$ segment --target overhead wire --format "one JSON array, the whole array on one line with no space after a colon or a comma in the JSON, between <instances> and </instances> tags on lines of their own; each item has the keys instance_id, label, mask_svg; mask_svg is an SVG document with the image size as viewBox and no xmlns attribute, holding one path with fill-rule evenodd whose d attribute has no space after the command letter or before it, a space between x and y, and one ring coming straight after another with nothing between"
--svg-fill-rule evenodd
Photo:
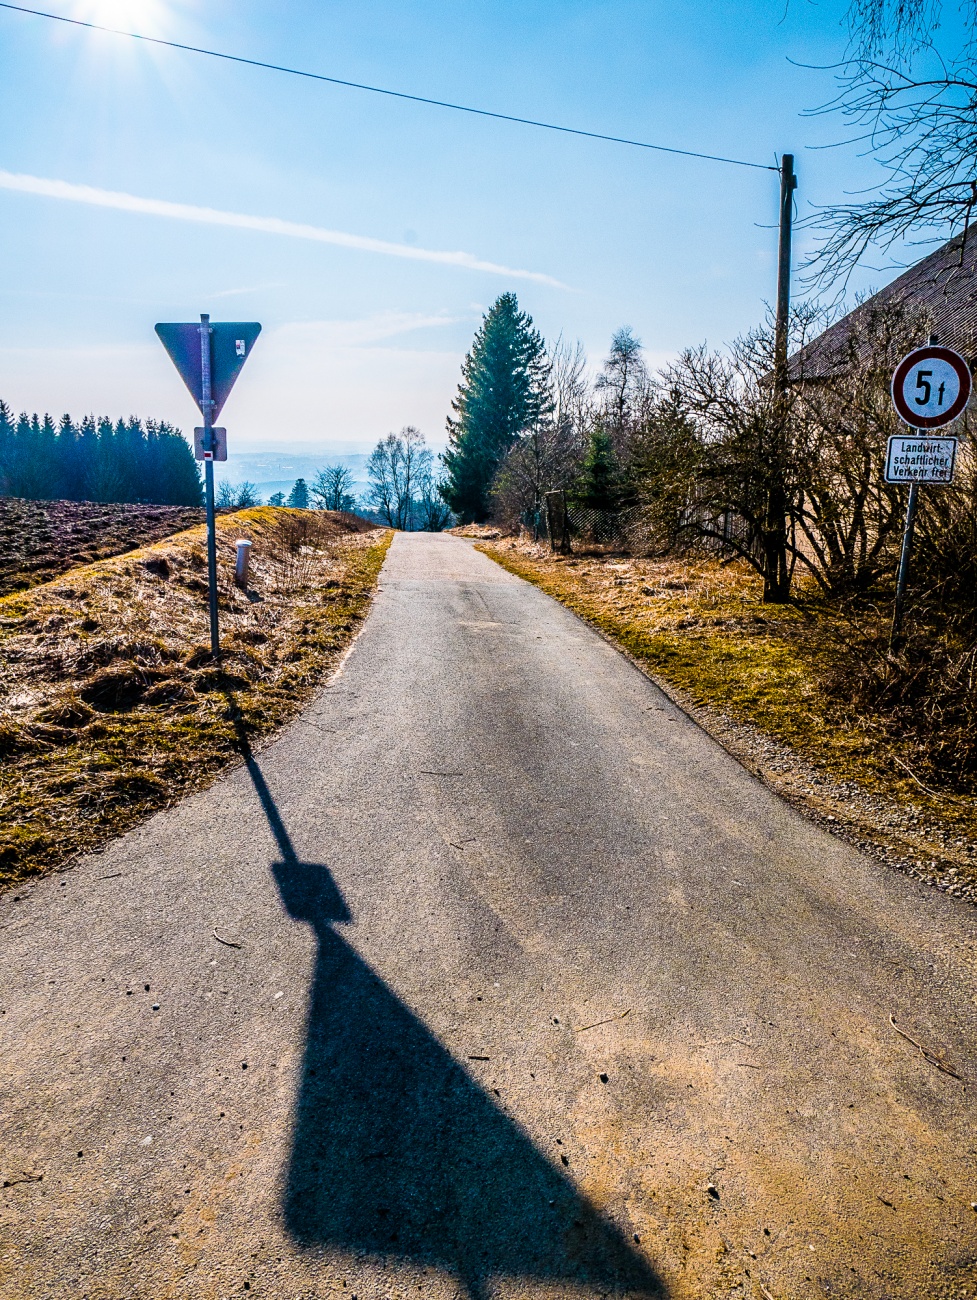
<instances>
[{"instance_id":1,"label":"overhead wire","mask_svg":"<svg viewBox=\"0 0 977 1300\"><path fill-rule=\"evenodd\" d=\"M398 99L580 137L648 150L762 170L778 171L776 166L585 130L394 90L165 39L22 6L0 0L0 9L21 13L103 33L122 36L155 45L239 64Z\"/></svg>"}]
</instances>

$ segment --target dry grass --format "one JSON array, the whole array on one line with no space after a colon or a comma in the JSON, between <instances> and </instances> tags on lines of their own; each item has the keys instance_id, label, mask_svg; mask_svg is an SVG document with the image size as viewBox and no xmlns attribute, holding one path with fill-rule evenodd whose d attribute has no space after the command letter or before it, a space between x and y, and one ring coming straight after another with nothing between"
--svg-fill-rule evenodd
<instances>
[{"instance_id":1,"label":"dry grass","mask_svg":"<svg viewBox=\"0 0 977 1300\"><path fill-rule=\"evenodd\" d=\"M208 783L240 754L240 733L260 737L294 715L338 659L364 615L391 535L348 518L264 507L218 518L218 535L223 663L216 668L209 655L205 538L202 526L120 557L73 569L58 580L0 600L0 883L63 864L79 852L98 847L151 812ZM246 595L233 585L234 540L246 536L253 541L251 581Z\"/></svg>"},{"instance_id":2,"label":"dry grass","mask_svg":"<svg viewBox=\"0 0 977 1300\"><path fill-rule=\"evenodd\" d=\"M724 730L722 741L781 793L840 827L849 827L860 845L881 848L892 861L955 892L973 894L977 885L977 801L946 788L930 792L919 776L912 738L894 735L887 717L853 709L833 688L841 653L849 653L852 626L845 610L802 590L792 606L763 605L757 578L744 564L682 559L653 560L607 555L561 557L529 542L507 539L481 544L479 548L514 573L535 583L616 641L713 730L728 719L745 731ZM747 732L775 742L768 747L752 742Z\"/></svg>"},{"instance_id":3,"label":"dry grass","mask_svg":"<svg viewBox=\"0 0 977 1300\"><path fill-rule=\"evenodd\" d=\"M485 541L498 539L503 536L503 530L493 525L472 523L464 525L460 525L446 530L450 534L461 537Z\"/></svg>"}]
</instances>

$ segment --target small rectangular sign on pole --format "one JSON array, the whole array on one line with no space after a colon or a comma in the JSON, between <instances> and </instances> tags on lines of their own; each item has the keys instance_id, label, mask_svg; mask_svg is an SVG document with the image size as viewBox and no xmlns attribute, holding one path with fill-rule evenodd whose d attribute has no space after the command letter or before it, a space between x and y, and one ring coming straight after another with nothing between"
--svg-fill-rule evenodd
<instances>
[{"instance_id":1,"label":"small rectangular sign on pole","mask_svg":"<svg viewBox=\"0 0 977 1300\"><path fill-rule=\"evenodd\" d=\"M953 437L929 437L918 435L912 436L891 436L888 441L885 482L897 484L930 483L950 484L953 480L954 468L958 439Z\"/></svg>"},{"instance_id":2,"label":"small rectangular sign on pole","mask_svg":"<svg viewBox=\"0 0 977 1300\"><path fill-rule=\"evenodd\" d=\"M208 450L206 444L208 431L204 428L194 427L194 443L195 459L199 461L227 461L227 440L226 427L212 427L209 431L212 442L212 448Z\"/></svg>"}]
</instances>

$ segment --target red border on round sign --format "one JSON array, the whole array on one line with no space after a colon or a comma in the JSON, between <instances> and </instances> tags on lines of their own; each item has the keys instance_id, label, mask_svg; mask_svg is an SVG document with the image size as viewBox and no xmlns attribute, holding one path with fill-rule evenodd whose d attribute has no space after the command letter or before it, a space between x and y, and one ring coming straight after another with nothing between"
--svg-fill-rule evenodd
<instances>
[{"instance_id":1,"label":"red border on round sign","mask_svg":"<svg viewBox=\"0 0 977 1300\"><path fill-rule=\"evenodd\" d=\"M971 396L972 378L966 360L958 353L946 347L935 345L928 345L914 350L899 363L893 376L890 390L893 403L898 415L910 428L927 429L941 427L957 419L965 410ZM909 370L921 362L930 359L938 359L950 364L956 371L960 380L960 391L956 401L945 411L933 416L923 417L909 409L902 401L902 387Z\"/></svg>"}]
</instances>

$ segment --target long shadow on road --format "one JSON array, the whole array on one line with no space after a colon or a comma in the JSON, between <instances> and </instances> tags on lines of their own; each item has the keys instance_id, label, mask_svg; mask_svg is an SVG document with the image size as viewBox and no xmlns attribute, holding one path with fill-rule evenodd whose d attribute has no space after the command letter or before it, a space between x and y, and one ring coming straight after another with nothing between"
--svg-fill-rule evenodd
<instances>
[{"instance_id":1,"label":"long shadow on road","mask_svg":"<svg viewBox=\"0 0 977 1300\"><path fill-rule=\"evenodd\" d=\"M617 1229L598 1214L564 1174L555 1167L332 927L352 918L326 866L300 861L259 767L239 731L248 770L283 858L272 867L289 916L312 927L318 939L318 954L309 1007L307 1040L285 1194L285 1220L294 1239L305 1246L324 1245L383 1260L402 1259L456 1274L474 1300L491 1295L491 1278L514 1278L585 1287L605 1296L664 1297L665 1286Z\"/></svg>"}]
</instances>

